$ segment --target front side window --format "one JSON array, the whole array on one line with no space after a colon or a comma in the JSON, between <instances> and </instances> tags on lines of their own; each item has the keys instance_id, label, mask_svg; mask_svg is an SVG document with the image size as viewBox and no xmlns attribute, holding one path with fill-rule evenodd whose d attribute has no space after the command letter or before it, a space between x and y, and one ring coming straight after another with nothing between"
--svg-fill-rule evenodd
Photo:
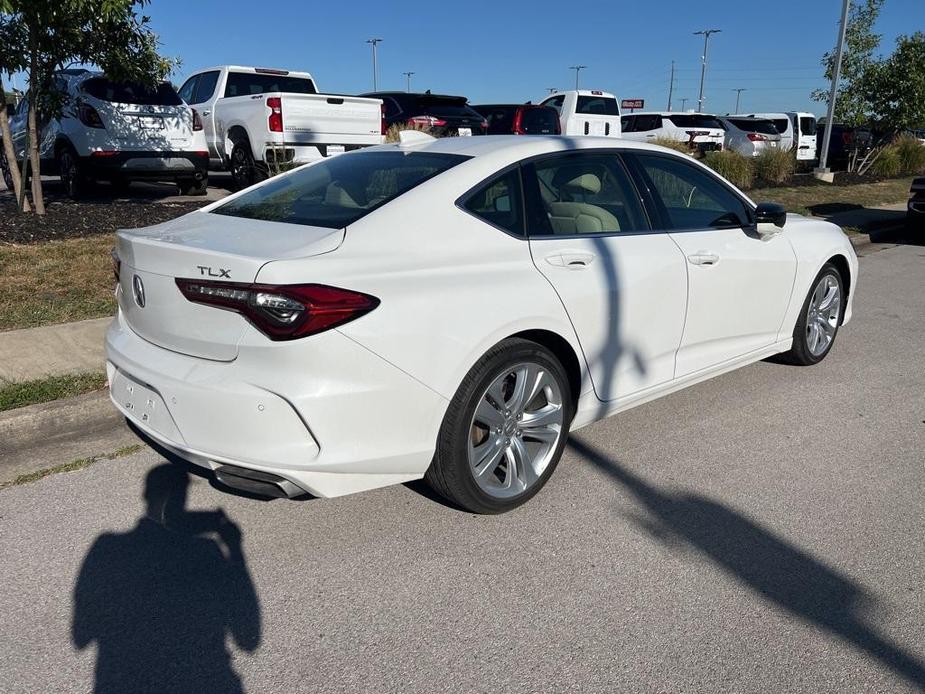
<instances>
[{"instance_id":1,"label":"front side window","mask_svg":"<svg viewBox=\"0 0 925 694\"><path fill-rule=\"evenodd\" d=\"M523 215L523 199L519 167L515 168L486 183L468 197L463 204L464 208L474 215L514 235L523 236L524 232Z\"/></svg>"},{"instance_id":2,"label":"front side window","mask_svg":"<svg viewBox=\"0 0 925 694\"><path fill-rule=\"evenodd\" d=\"M661 204L667 228L671 230L683 230L740 227L750 224L751 214L744 201L722 182L699 167L674 157L645 154L634 154L643 172L649 189Z\"/></svg>"},{"instance_id":3,"label":"front side window","mask_svg":"<svg viewBox=\"0 0 925 694\"><path fill-rule=\"evenodd\" d=\"M542 212L530 215L529 235L534 236L548 236L645 231L649 228L634 187L615 153L581 153L557 155L532 163L525 168L535 178L538 189L538 205L542 206Z\"/></svg>"},{"instance_id":4,"label":"front side window","mask_svg":"<svg viewBox=\"0 0 925 694\"><path fill-rule=\"evenodd\" d=\"M425 181L466 160L464 156L439 153L386 151L382 152L361 152L341 155L278 177L214 209L211 213L259 220L335 228L345 227Z\"/></svg>"},{"instance_id":5,"label":"front side window","mask_svg":"<svg viewBox=\"0 0 925 694\"><path fill-rule=\"evenodd\" d=\"M212 97L216 87L219 75L219 71L209 71L200 75L198 82L195 88L193 98L195 100L189 103L201 104L209 101Z\"/></svg>"},{"instance_id":6,"label":"front side window","mask_svg":"<svg viewBox=\"0 0 925 694\"><path fill-rule=\"evenodd\" d=\"M200 76L199 75L195 75L186 80L178 92L179 96L188 104L197 103L193 101L193 96L195 92L195 88Z\"/></svg>"}]
</instances>

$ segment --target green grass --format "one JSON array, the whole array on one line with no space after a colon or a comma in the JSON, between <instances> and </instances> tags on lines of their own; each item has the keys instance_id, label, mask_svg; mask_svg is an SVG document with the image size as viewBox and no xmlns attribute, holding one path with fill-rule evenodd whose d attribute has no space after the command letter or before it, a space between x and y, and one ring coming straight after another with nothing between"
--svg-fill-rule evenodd
<instances>
[{"instance_id":1,"label":"green grass","mask_svg":"<svg viewBox=\"0 0 925 694\"><path fill-rule=\"evenodd\" d=\"M101 372L87 372L83 373L47 377L42 379L20 382L7 383L0 381L0 412L38 403L42 403L78 395L97 390L105 386L107 377Z\"/></svg>"},{"instance_id":2,"label":"green grass","mask_svg":"<svg viewBox=\"0 0 925 694\"><path fill-rule=\"evenodd\" d=\"M113 460L133 454L146 447L142 444L135 444L120 448L111 453L86 458L82 458L60 465L21 475L5 483L0 483L0 489L37 481L53 474L75 471L86 468L100 461L107 460Z\"/></svg>"},{"instance_id":3,"label":"green grass","mask_svg":"<svg viewBox=\"0 0 925 694\"><path fill-rule=\"evenodd\" d=\"M868 208L904 202L908 199L912 178L908 177L869 183L841 186L822 183L795 187L756 188L748 192L749 197L758 202L776 202L785 206L789 211L811 216L815 206L839 204Z\"/></svg>"}]
</instances>

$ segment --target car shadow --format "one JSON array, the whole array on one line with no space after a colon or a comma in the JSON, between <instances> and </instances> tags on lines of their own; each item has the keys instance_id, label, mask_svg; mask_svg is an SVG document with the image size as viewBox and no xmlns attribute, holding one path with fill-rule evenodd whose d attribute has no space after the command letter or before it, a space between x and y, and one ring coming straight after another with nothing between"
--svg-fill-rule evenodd
<instances>
[{"instance_id":1,"label":"car shadow","mask_svg":"<svg viewBox=\"0 0 925 694\"><path fill-rule=\"evenodd\" d=\"M633 520L657 540L679 550L693 550L702 558L708 560L760 598L837 637L925 691L925 665L911 654L879 633L865 618L876 606L875 598L860 585L729 506L695 493L661 489L580 439L572 438L568 446L584 460L606 475L635 499L644 513Z\"/></svg>"},{"instance_id":2,"label":"car shadow","mask_svg":"<svg viewBox=\"0 0 925 694\"><path fill-rule=\"evenodd\" d=\"M261 608L243 553L241 529L219 508L212 511L186 511L189 476L186 470L169 462L152 468L146 476L143 495L146 508L134 528L124 533L104 533L97 538L85 557L73 593L72 643L79 651L96 643L95 692L99 694L168 692L198 694L243 692L242 684L232 665L233 657L227 643L229 637L240 650L253 653L261 642Z\"/></svg>"}]
</instances>

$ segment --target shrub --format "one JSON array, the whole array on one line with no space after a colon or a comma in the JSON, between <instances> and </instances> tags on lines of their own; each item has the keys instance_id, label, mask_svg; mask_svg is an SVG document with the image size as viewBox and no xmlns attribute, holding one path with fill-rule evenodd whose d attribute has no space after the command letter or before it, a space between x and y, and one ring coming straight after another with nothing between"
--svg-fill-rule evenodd
<instances>
[{"instance_id":1,"label":"shrub","mask_svg":"<svg viewBox=\"0 0 925 694\"><path fill-rule=\"evenodd\" d=\"M437 137L438 135L432 131L429 126L403 123L396 123L389 127L386 132L386 143L394 143L399 142L399 134L403 131L419 131Z\"/></svg>"},{"instance_id":2,"label":"shrub","mask_svg":"<svg viewBox=\"0 0 925 694\"><path fill-rule=\"evenodd\" d=\"M764 149L753 161L755 172L758 178L765 182L778 184L787 182L792 178L796 164L794 155L791 151L775 148Z\"/></svg>"},{"instance_id":3,"label":"shrub","mask_svg":"<svg viewBox=\"0 0 925 694\"><path fill-rule=\"evenodd\" d=\"M732 150L708 152L704 159L704 163L739 188L746 189L751 187L755 178L755 171L753 162L748 158Z\"/></svg>"},{"instance_id":4,"label":"shrub","mask_svg":"<svg viewBox=\"0 0 925 694\"><path fill-rule=\"evenodd\" d=\"M900 165L899 175L916 175L925 173L925 146L918 139L911 135L903 135L896 138L890 146L895 148Z\"/></svg>"},{"instance_id":5,"label":"shrub","mask_svg":"<svg viewBox=\"0 0 925 694\"><path fill-rule=\"evenodd\" d=\"M899 154L898 149L895 145L891 144L886 146L872 164L870 170L875 176L887 178L892 178L901 175L902 169L902 163Z\"/></svg>"},{"instance_id":6,"label":"shrub","mask_svg":"<svg viewBox=\"0 0 925 694\"><path fill-rule=\"evenodd\" d=\"M691 148L687 144L668 137L658 137L649 141L652 144L661 146L687 154L693 155Z\"/></svg>"}]
</instances>

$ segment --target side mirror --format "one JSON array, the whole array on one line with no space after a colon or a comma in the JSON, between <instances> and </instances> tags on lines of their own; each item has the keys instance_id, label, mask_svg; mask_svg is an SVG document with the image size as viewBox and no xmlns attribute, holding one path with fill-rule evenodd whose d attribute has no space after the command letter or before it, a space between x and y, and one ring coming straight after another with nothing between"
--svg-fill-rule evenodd
<instances>
[{"instance_id":1,"label":"side mirror","mask_svg":"<svg viewBox=\"0 0 925 694\"><path fill-rule=\"evenodd\" d=\"M758 204L755 211L755 219L759 234L765 235L777 233L780 228L784 227L786 222L787 214L786 208L781 204L769 202L763 202Z\"/></svg>"}]
</instances>

